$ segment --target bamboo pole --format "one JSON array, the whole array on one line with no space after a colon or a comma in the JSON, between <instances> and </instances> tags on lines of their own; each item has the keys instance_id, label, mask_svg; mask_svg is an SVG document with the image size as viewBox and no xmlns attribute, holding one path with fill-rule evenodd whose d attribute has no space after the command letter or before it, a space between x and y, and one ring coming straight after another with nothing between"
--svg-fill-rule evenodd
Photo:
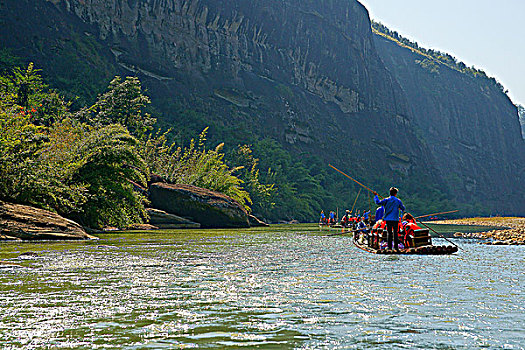
<instances>
[{"instance_id":1,"label":"bamboo pole","mask_svg":"<svg viewBox=\"0 0 525 350\"><path fill-rule=\"evenodd\" d=\"M373 193L377 193L378 192L374 191L368 187L364 185L360 182L356 180L350 176L341 171L330 164L329 165L329 166L338 172L350 179L358 184L362 187ZM384 197L378 196L382 198Z\"/></svg>"},{"instance_id":2,"label":"bamboo pole","mask_svg":"<svg viewBox=\"0 0 525 350\"><path fill-rule=\"evenodd\" d=\"M351 211L352 214L354 209L354 208L358 198L362 190L361 187L354 201Z\"/></svg>"},{"instance_id":3,"label":"bamboo pole","mask_svg":"<svg viewBox=\"0 0 525 350\"><path fill-rule=\"evenodd\" d=\"M448 242L452 244L458 248L464 251L466 250L463 249L453 242L449 240L445 237L430 227L419 220L415 220L439 236L444 239Z\"/></svg>"},{"instance_id":4,"label":"bamboo pole","mask_svg":"<svg viewBox=\"0 0 525 350\"><path fill-rule=\"evenodd\" d=\"M437 213L429 214L416 217L414 218L417 219L423 218L435 215L439 215L453 213L460 211L458 210L455 210L451 211Z\"/></svg>"}]
</instances>

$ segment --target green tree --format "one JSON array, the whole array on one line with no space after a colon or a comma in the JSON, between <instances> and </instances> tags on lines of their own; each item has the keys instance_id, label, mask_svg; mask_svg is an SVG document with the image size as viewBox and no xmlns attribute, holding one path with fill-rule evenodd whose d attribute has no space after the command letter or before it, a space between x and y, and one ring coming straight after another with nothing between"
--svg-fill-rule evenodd
<instances>
[{"instance_id":1,"label":"green tree","mask_svg":"<svg viewBox=\"0 0 525 350\"><path fill-rule=\"evenodd\" d=\"M252 209L253 213L258 216L268 218L271 214L271 212L275 205L274 201L277 189L274 183L266 184L261 182L259 166L259 159L255 158L252 150L249 145L239 145L233 159L236 165L240 166L238 172L238 176L244 183L244 187L249 194L253 202ZM268 169L265 175L266 179L271 179L273 176L271 169Z\"/></svg>"},{"instance_id":2,"label":"green tree","mask_svg":"<svg viewBox=\"0 0 525 350\"><path fill-rule=\"evenodd\" d=\"M95 125L101 125L120 124L126 126L129 130L131 134L140 138L144 136L147 131L151 130L156 121L149 113L145 112L146 107L151 103L150 98L143 94L141 84L138 78L134 77L127 77L124 81L117 75L110 83L106 92L99 96L94 105L88 108L83 109L77 113L77 118L82 121Z\"/></svg>"},{"instance_id":3,"label":"green tree","mask_svg":"<svg viewBox=\"0 0 525 350\"><path fill-rule=\"evenodd\" d=\"M126 227L131 224L142 222L147 216L144 206L146 199L145 194L141 192L141 187L146 186L147 177L149 173L146 164L139 153L139 143L128 131L124 126L114 124L91 129L83 138L79 151L82 157L72 176L73 183L85 185L88 193L88 199L76 216L78 220L89 226L98 228L106 226Z\"/></svg>"},{"instance_id":4,"label":"green tree","mask_svg":"<svg viewBox=\"0 0 525 350\"><path fill-rule=\"evenodd\" d=\"M45 208L76 219L86 225L93 227L113 226L124 227L130 224L140 222L146 217L144 206L145 198L138 188L145 186L148 169L139 154L139 143L124 126L117 124L91 126L69 117L68 104L55 92L47 89L37 72L31 64L27 70L16 69L10 74L0 76L0 199Z\"/></svg>"}]
</instances>

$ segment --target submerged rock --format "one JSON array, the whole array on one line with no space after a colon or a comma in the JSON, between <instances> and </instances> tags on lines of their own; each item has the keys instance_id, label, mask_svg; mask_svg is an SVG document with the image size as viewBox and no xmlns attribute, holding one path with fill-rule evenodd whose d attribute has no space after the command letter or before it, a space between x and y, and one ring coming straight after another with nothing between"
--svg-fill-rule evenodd
<instances>
[{"instance_id":1,"label":"submerged rock","mask_svg":"<svg viewBox=\"0 0 525 350\"><path fill-rule=\"evenodd\" d=\"M146 231L155 230L159 229L159 227L149 224L133 224L127 227L126 228L127 231L131 230L142 231Z\"/></svg>"},{"instance_id":2,"label":"submerged rock","mask_svg":"<svg viewBox=\"0 0 525 350\"><path fill-rule=\"evenodd\" d=\"M73 240L96 239L96 237L90 235L78 224L55 213L45 210L25 205L13 204L0 201L0 240Z\"/></svg>"},{"instance_id":3,"label":"submerged rock","mask_svg":"<svg viewBox=\"0 0 525 350\"><path fill-rule=\"evenodd\" d=\"M223 194L194 186L188 185L177 185L162 183L155 183L150 186L151 207L165 211L168 213L183 217L198 223L204 228L246 228L250 226L248 215L244 208L235 200Z\"/></svg>"}]
</instances>

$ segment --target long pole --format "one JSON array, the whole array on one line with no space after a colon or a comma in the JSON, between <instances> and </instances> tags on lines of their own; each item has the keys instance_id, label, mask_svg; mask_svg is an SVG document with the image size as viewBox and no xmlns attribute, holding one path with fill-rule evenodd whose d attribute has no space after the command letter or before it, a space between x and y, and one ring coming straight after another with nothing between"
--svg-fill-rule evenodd
<instances>
[{"instance_id":1,"label":"long pole","mask_svg":"<svg viewBox=\"0 0 525 350\"><path fill-rule=\"evenodd\" d=\"M455 246L459 249L463 250L464 252L464 249L463 249L457 245L453 242L449 240L445 237L430 227L425 224L421 221L420 220L416 220L416 221L424 226L439 236Z\"/></svg>"},{"instance_id":2,"label":"long pole","mask_svg":"<svg viewBox=\"0 0 525 350\"><path fill-rule=\"evenodd\" d=\"M376 192L374 191L368 187L364 185L360 182L356 180L350 176L341 171L330 164L329 165L329 166L338 172L350 179L358 184L362 187L373 193ZM384 197L379 196L382 198Z\"/></svg>"},{"instance_id":3,"label":"long pole","mask_svg":"<svg viewBox=\"0 0 525 350\"><path fill-rule=\"evenodd\" d=\"M354 208L358 198L359 198L360 193L361 193L362 190L361 187L354 201L351 211L352 214L354 209Z\"/></svg>"},{"instance_id":4,"label":"long pole","mask_svg":"<svg viewBox=\"0 0 525 350\"><path fill-rule=\"evenodd\" d=\"M436 215L439 215L453 213L460 211L458 210L453 210L455 211L450 211L437 213L429 214L416 217L414 218L417 219L423 218Z\"/></svg>"},{"instance_id":5,"label":"long pole","mask_svg":"<svg viewBox=\"0 0 525 350\"><path fill-rule=\"evenodd\" d=\"M369 218L371 214L371 205L370 194L368 191L367 193L369 204Z\"/></svg>"}]
</instances>

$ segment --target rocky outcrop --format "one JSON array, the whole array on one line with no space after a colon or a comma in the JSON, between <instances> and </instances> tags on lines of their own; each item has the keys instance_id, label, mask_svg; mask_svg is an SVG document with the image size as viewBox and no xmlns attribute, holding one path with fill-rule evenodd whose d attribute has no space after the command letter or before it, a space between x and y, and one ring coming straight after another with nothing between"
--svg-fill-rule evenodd
<instances>
[{"instance_id":1,"label":"rocky outcrop","mask_svg":"<svg viewBox=\"0 0 525 350\"><path fill-rule=\"evenodd\" d=\"M96 237L87 234L83 228L78 224L70 220L66 219L55 213L48 211L24 205L13 204L0 201L0 240L73 240L96 239Z\"/></svg>"},{"instance_id":2,"label":"rocky outcrop","mask_svg":"<svg viewBox=\"0 0 525 350\"><path fill-rule=\"evenodd\" d=\"M198 228L201 226L200 224L179 216L165 212L167 211L151 208L147 208L147 212L150 218L149 223L154 226L160 229L170 229L193 228Z\"/></svg>"},{"instance_id":3,"label":"rocky outcrop","mask_svg":"<svg viewBox=\"0 0 525 350\"><path fill-rule=\"evenodd\" d=\"M376 45L383 61L404 89L410 106L413 126L419 129L434 158L433 162L447 186L453 189L452 194L459 202L478 203L490 208L492 213L506 213L525 214L525 206L522 189L525 188L525 143L521 136L517 108L493 81L482 76L477 77L457 70L422 55L381 36L375 35Z\"/></svg>"},{"instance_id":4,"label":"rocky outcrop","mask_svg":"<svg viewBox=\"0 0 525 350\"><path fill-rule=\"evenodd\" d=\"M226 2L214 0L129 1L119 0L55 0L56 7L96 28L94 35L111 47L116 62L124 72L138 75L156 100L176 100L186 108L204 112L210 123L222 124L225 130L238 128L239 123L253 126L256 134L278 140L294 153L307 152L371 175L379 173L388 176L418 177L423 174L437 184L426 147L412 132L410 127L409 108L402 89L385 68L375 49L367 10L357 0L233 0ZM395 135L407 135L397 139L385 137L384 129ZM374 160L365 167L362 162L374 153ZM391 155L401 155L402 160Z\"/></svg>"},{"instance_id":5,"label":"rocky outcrop","mask_svg":"<svg viewBox=\"0 0 525 350\"><path fill-rule=\"evenodd\" d=\"M156 183L151 185L149 189L150 195L151 206L175 215L184 217L198 223L204 228L239 228L250 227L248 214L240 204L231 198L223 194L189 185L175 185L163 183Z\"/></svg>"}]
</instances>

